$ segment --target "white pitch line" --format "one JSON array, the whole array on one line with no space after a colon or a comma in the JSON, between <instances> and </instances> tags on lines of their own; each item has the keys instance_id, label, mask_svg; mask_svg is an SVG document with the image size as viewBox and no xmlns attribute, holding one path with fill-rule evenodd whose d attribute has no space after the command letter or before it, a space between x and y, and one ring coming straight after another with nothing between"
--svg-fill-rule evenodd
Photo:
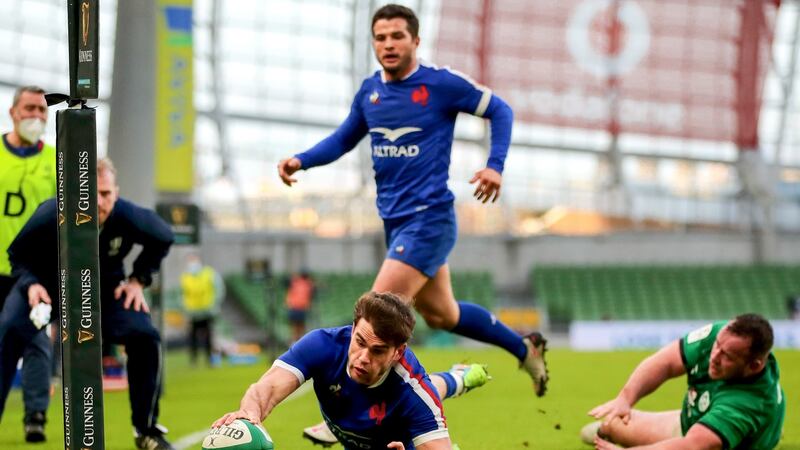
<instances>
[{"instance_id":1,"label":"white pitch line","mask_svg":"<svg viewBox=\"0 0 800 450\"><path fill-rule=\"evenodd\" d=\"M186 449L202 441L209 432L209 428L204 430L201 430L182 437L173 443L176 450L181 450Z\"/></svg>"},{"instance_id":2,"label":"white pitch line","mask_svg":"<svg viewBox=\"0 0 800 450\"><path fill-rule=\"evenodd\" d=\"M209 432L209 429L203 429L181 437L172 444L176 450L183 450L200 443ZM284 402L293 400L302 396L312 390L313 383L309 380L284 400Z\"/></svg>"}]
</instances>

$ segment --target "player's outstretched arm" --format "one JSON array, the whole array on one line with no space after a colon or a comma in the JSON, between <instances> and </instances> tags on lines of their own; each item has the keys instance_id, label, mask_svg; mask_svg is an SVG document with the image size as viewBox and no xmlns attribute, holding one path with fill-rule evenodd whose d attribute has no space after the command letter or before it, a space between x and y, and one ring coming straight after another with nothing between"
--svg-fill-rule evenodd
<instances>
[{"instance_id":1,"label":"player's outstretched arm","mask_svg":"<svg viewBox=\"0 0 800 450\"><path fill-rule=\"evenodd\" d=\"M296 157L289 158L283 159L278 163L278 172L279 176L284 184L291 187L293 183L297 182L297 179L292 177L294 173L302 168L302 164L300 160Z\"/></svg>"},{"instance_id":2,"label":"player's outstretched arm","mask_svg":"<svg viewBox=\"0 0 800 450\"><path fill-rule=\"evenodd\" d=\"M652 392L669 379L685 373L685 369L680 354L680 341L676 340L661 349L641 362L634 371L616 398L596 407L590 411L589 415L597 419L605 418L606 425L617 416L626 424L630 421L630 410L639 400Z\"/></svg>"},{"instance_id":3,"label":"player's outstretched arm","mask_svg":"<svg viewBox=\"0 0 800 450\"><path fill-rule=\"evenodd\" d=\"M342 124L330 135L306 151L282 160L278 164L278 174L285 185L290 186L297 180L291 177L295 172L301 169L307 170L311 168L328 164L338 159L353 149L368 132L366 120L361 112L357 95L351 108L351 112Z\"/></svg>"},{"instance_id":4,"label":"player's outstretched arm","mask_svg":"<svg viewBox=\"0 0 800 450\"><path fill-rule=\"evenodd\" d=\"M240 409L226 414L212 424L212 428L230 424L236 419L245 419L255 424L260 424L270 413L272 409L300 386L300 382L292 372L279 367L273 366L255 383L249 387L240 403Z\"/></svg>"}]
</instances>

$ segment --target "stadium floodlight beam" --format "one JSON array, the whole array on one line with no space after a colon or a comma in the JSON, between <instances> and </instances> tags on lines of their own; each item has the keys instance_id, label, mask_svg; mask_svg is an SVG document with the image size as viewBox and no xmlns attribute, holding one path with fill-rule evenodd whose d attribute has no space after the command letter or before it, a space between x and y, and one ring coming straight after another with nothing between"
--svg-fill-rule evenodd
<instances>
[{"instance_id":1,"label":"stadium floodlight beam","mask_svg":"<svg viewBox=\"0 0 800 450\"><path fill-rule=\"evenodd\" d=\"M67 100L70 106L56 114L57 144L57 192L59 259L58 287L59 333L63 357L62 362L64 422L64 443L67 450L101 450L105 448L102 373L102 347L99 286L99 259L97 203L97 171L96 110L86 106L86 99L96 99L98 95L99 17L99 0L67 0L68 19L70 95L48 95L48 104Z\"/></svg>"}]
</instances>

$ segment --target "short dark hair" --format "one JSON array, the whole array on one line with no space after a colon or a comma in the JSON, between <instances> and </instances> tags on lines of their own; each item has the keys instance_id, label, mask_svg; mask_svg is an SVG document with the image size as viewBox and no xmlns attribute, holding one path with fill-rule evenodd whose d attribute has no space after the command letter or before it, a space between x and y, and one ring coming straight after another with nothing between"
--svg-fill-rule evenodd
<instances>
[{"instance_id":1,"label":"short dark hair","mask_svg":"<svg viewBox=\"0 0 800 450\"><path fill-rule=\"evenodd\" d=\"M34 85L28 85L24 86L21 86L16 89L14 95L13 99L12 106L16 106L19 101L22 94L26 92L30 92L36 94L45 94L45 90L38 86Z\"/></svg>"},{"instance_id":2,"label":"short dark hair","mask_svg":"<svg viewBox=\"0 0 800 450\"><path fill-rule=\"evenodd\" d=\"M398 295L388 292L376 292L372 291L364 294L359 298L354 308L353 319L353 325L357 324L360 319L366 320L372 327L376 336L388 344L397 347L407 343L411 336L414 328L416 319L410 304Z\"/></svg>"},{"instance_id":3,"label":"short dark hair","mask_svg":"<svg viewBox=\"0 0 800 450\"><path fill-rule=\"evenodd\" d=\"M417 38L419 31L419 21L413 10L405 6L394 4L387 4L378 9L374 14L372 18L372 29L374 35L374 26L377 21L383 19L388 20L396 18L401 18L407 21L407 29L413 38Z\"/></svg>"},{"instance_id":4,"label":"short dark hair","mask_svg":"<svg viewBox=\"0 0 800 450\"><path fill-rule=\"evenodd\" d=\"M729 332L740 337L746 337L750 338L751 342L749 351L751 358L757 359L767 356L771 349L774 341L773 330L769 322L763 316L753 313L748 313L737 316L727 327Z\"/></svg>"}]
</instances>

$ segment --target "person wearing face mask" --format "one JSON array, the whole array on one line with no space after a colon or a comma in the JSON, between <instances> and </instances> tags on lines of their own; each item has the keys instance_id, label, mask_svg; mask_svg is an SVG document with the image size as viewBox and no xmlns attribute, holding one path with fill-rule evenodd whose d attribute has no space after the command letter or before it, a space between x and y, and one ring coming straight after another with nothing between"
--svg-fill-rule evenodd
<instances>
[{"instance_id":1,"label":"person wearing face mask","mask_svg":"<svg viewBox=\"0 0 800 450\"><path fill-rule=\"evenodd\" d=\"M116 180L116 171L110 159L102 158L97 161L97 200L102 338L106 343L125 346L132 422L137 449L172 450L172 446L164 437L166 431L157 421L159 411L161 358L160 335L153 325L143 293L169 250L174 238L170 228L155 212L118 197L119 189ZM9 247L9 259L18 278L9 295L0 317L0 418L10 389L16 363L27 343L44 332L42 328L37 328L29 317L32 310L42 303L49 304L58 299L58 246L57 205L55 197L41 204ZM131 274L125 274L124 259L138 243L142 250L133 262ZM53 308L52 320L58 320L61 308Z\"/></svg>"},{"instance_id":2,"label":"person wearing face mask","mask_svg":"<svg viewBox=\"0 0 800 450\"><path fill-rule=\"evenodd\" d=\"M278 404L307 380L312 379L321 412L330 430L344 447L371 450L395 449L448 450L452 447L441 401L464 393L485 384L490 378L481 364L456 364L448 371L428 375L407 344L415 324L415 317L408 301L392 293L367 292L359 298L354 308L352 326L312 330L275 361L270 369L246 391L238 410L224 415L212 424L212 429L227 425L237 419L244 419L259 425Z\"/></svg>"},{"instance_id":3,"label":"person wearing face mask","mask_svg":"<svg viewBox=\"0 0 800 450\"><path fill-rule=\"evenodd\" d=\"M187 257L186 269L181 276L181 289L184 312L188 315L190 323L189 339L190 353L190 363L196 364L198 348L202 345L205 349L209 365L213 366L217 364L214 358L213 347L213 319L219 310L220 305L225 294L225 287L221 276L211 267L203 264L198 253L190 253Z\"/></svg>"},{"instance_id":4,"label":"person wearing face mask","mask_svg":"<svg viewBox=\"0 0 800 450\"><path fill-rule=\"evenodd\" d=\"M44 90L37 86L23 86L16 89L9 112L13 123L13 130L3 135L3 147L0 151L0 248L0 310L15 281L6 250L41 202L56 195L56 149L41 140L48 116L48 109ZM45 438L44 431L45 411L49 402L49 384L26 383L30 380L49 379L49 362L52 344L45 334L38 335L25 349L23 355L23 397L25 406L24 427L26 442L42 442Z\"/></svg>"},{"instance_id":5,"label":"person wearing face mask","mask_svg":"<svg viewBox=\"0 0 800 450\"><path fill-rule=\"evenodd\" d=\"M640 363L616 398L593 409L589 414L604 421L588 424L581 432L582 441L599 449L618 449L617 444L630 448L663 449L744 449L763 450L775 448L781 437L786 408L785 394L781 387L778 363L771 350L774 340L772 327L766 319L756 314L743 314L731 320L708 324L671 343ZM654 391L667 380L683 375L687 375L687 389L681 410L649 412L632 409L639 400Z\"/></svg>"},{"instance_id":6,"label":"person wearing face mask","mask_svg":"<svg viewBox=\"0 0 800 450\"><path fill-rule=\"evenodd\" d=\"M3 149L0 153L0 204L2 208L0 218L0 240L5 250L42 201L54 196L56 191L56 148L44 143L40 138L44 132L48 114L48 108L43 89L36 86L23 86L16 90L9 113L13 122L13 130L3 135ZM7 255L4 250L0 255L0 303L4 300L14 281L11 275L11 267Z\"/></svg>"}]
</instances>

